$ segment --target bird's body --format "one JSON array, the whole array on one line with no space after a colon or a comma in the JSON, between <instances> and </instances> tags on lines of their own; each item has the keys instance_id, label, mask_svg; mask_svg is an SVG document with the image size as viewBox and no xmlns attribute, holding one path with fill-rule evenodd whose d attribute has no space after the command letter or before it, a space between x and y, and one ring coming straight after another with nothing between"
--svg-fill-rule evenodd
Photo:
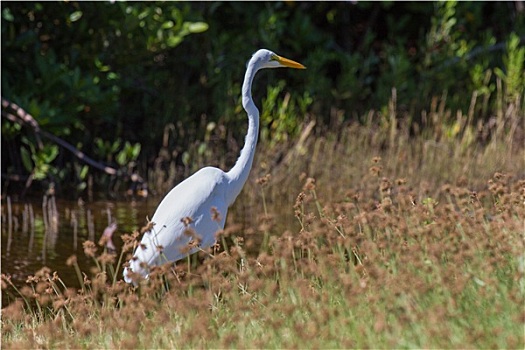
<instances>
[{"instance_id":1,"label":"bird's body","mask_svg":"<svg viewBox=\"0 0 525 350\"><path fill-rule=\"evenodd\" d=\"M222 185L226 182L226 174L217 168L207 167L200 170L171 190L158 207L151 221L155 224L152 230L145 233L141 243L146 249L138 248L135 253L136 260L131 263L133 271L143 273L145 269L140 267L140 263L145 263L149 266L158 265L171 261L176 261L194 252L196 248L189 249L188 243L194 238L189 231L184 235L184 231L191 228L202 240L199 246L208 247L214 243L214 235L203 235L203 233L216 232L224 227L228 207L224 201L226 187ZM212 207L221 215L214 222L212 214ZM197 200L188 201L188 194ZM172 247L179 247L173 250Z\"/></svg>"},{"instance_id":2,"label":"bird's body","mask_svg":"<svg viewBox=\"0 0 525 350\"><path fill-rule=\"evenodd\" d=\"M151 221L154 225L152 229L144 234L140 245L136 248L133 259L129 261L129 266L124 271L124 277L127 283L133 282L132 273L137 273L145 277L149 275L149 267L179 260L198 250L212 246L215 241L215 234L224 228L228 208L234 201L242 189L248 177L252 164L258 137L259 123L259 113L253 101L251 94L251 87L253 79L257 71L262 68L269 68L286 67L304 69L305 67L298 63L281 57L268 50L263 49L256 52L248 63L242 90L243 106L247 113L249 122L245 143L238 160L232 169L227 172L211 167L201 169L171 190L160 203Z\"/></svg>"}]
</instances>

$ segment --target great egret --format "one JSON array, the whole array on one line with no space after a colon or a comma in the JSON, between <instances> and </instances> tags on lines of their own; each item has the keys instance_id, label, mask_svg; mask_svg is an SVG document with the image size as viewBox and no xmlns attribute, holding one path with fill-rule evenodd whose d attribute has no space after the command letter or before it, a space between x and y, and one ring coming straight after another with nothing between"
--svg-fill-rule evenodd
<instances>
[{"instance_id":1,"label":"great egret","mask_svg":"<svg viewBox=\"0 0 525 350\"><path fill-rule=\"evenodd\" d=\"M215 233L224 228L228 207L231 206L241 191L248 177L252 164L258 138L259 122L259 112L252 99L251 90L253 79L259 69L268 68L288 67L299 69L306 69L302 64L280 56L266 49L261 49L254 54L248 63L242 88L242 104L248 115L249 124L244 146L237 161L231 170L226 172L214 167L205 167L183 181L170 191L161 202L151 220L154 225L151 231L145 233L140 244L136 249L133 257L124 271L124 278L127 283L133 282L133 273L137 273L147 278L149 273L149 267L179 260L199 250L212 246L215 242Z\"/></svg>"}]
</instances>

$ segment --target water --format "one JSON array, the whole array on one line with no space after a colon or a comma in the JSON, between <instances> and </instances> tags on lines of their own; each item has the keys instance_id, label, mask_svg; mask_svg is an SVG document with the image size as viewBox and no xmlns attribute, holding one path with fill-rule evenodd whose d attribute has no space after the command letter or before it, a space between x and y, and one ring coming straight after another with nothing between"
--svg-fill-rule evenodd
<instances>
[{"instance_id":1,"label":"water","mask_svg":"<svg viewBox=\"0 0 525 350\"><path fill-rule=\"evenodd\" d=\"M122 243L121 234L130 233L145 225L147 216L151 218L158 203L159 199L151 199L139 201L131 201L109 202L104 201L88 203L76 202L56 199L52 198L38 201L22 202L12 202L8 199L3 199L1 209L1 273L11 276L12 282L19 287L25 284L26 278L45 266L58 273L67 286L74 287L80 285L73 266L67 266L66 261L71 255L76 255L81 269L87 272L94 263L92 259L85 256L82 245L87 240L91 240L97 244L105 229L115 219L118 225L112 239L119 253ZM6 302L8 298L2 298L3 307Z\"/></svg>"},{"instance_id":2,"label":"water","mask_svg":"<svg viewBox=\"0 0 525 350\"><path fill-rule=\"evenodd\" d=\"M18 287L24 286L28 277L44 267L48 267L52 272L56 271L66 286L76 288L80 286L74 267L65 265L68 258L75 254L80 268L90 276L90 268L95 266L94 260L85 256L82 244L88 240L92 241L98 246L98 253L102 250L98 243L106 227L115 219L118 226L112 238L118 255L122 245L121 235L125 233L129 234L145 225L147 221L147 217L151 218L161 198L151 198L133 201L101 201L85 203L52 198L48 200L44 199L21 202L12 202L7 198L2 198L1 215L1 273L11 276L11 281ZM233 207L228 211L227 227L240 227L240 231L235 234L245 238L245 251L250 254L257 254L263 243L265 228L261 227L262 203L247 196L240 196ZM272 218L273 232L279 233L291 228L299 229L297 222L293 215L292 205L280 196L277 200L268 202L272 212L280 214ZM2 307L14 300L7 294L13 294L10 287L10 293L2 292Z\"/></svg>"}]
</instances>

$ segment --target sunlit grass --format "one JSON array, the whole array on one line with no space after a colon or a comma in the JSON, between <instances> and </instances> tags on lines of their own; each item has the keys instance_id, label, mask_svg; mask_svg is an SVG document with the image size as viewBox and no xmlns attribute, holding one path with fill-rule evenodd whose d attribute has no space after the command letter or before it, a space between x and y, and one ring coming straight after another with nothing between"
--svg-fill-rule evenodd
<instances>
[{"instance_id":1,"label":"sunlit grass","mask_svg":"<svg viewBox=\"0 0 525 350\"><path fill-rule=\"evenodd\" d=\"M15 290L5 275L2 280L3 292L20 297L2 311L2 345L8 348L219 348L223 347L276 348L524 348L525 257L524 252L525 188L523 149L516 141L510 149L505 141L473 142L461 137L428 138L424 135L409 136L403 128L393 134L388 127L389 126L340 126L338 133L328 132L311 136L300 147L286 146L292 157L273 157L277 149L268 150L261 143L251 179L234 207L219 241L227 251L211 249L174 266L167 265L157 269L135 289L121 282L119 268L124 259L104 251L100 245L85 243L85 252L94 259L94 271L80 271L74 257L66 262L77 272L81 289L66 287L59 276L45 268L29 278L27 285ZM129 253L136 237L128 234L124 254Z\"/></svg>"}]
</instances>

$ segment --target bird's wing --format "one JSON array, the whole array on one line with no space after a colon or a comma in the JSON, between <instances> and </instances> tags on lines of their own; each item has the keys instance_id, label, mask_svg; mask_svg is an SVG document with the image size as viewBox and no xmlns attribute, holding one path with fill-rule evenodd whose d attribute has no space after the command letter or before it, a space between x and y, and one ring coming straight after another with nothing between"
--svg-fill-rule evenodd
<instances>
[{"instance_id":1,"label":"bird's wing","mask_svg":"<svg viewBox=\"0 0 525 350\"><path fill-rule=\"evenodd\" d=\"M214 240L214 233L223 227L226 214L227 206L224 196L226 183L224 179L224 172L216 168L206 167L197 172L172 189L160 203L151 221L155 224L151 232L145 233L141 243L143 247L138 247L135 255L139 261L152 265L177 260L188 254L181 250L193 238L185 233L186 229L191 228L201 237L204 242L211 244ZM222 222L213 222L211 210L214 206L222 215Z\"/></svg>"}]
</instances>

